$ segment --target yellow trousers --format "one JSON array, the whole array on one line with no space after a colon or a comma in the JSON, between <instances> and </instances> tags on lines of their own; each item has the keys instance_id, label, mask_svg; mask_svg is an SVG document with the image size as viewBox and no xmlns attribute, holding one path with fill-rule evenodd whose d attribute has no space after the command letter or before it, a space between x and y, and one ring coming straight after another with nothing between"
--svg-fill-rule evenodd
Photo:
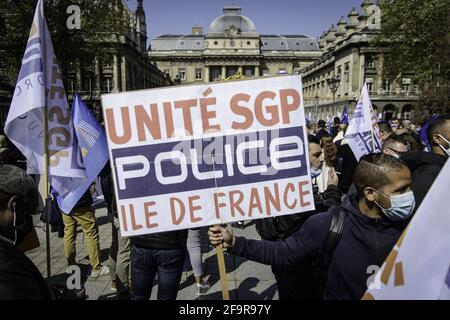
<instances>
[{"instance_id":1,"label":"yellow trousers","mask_svg":"<svg viewBox=\"0 0 450 320\"><path fill-rule=\"evenodd\" d=\"M66 257L69 265L73 265L76 264L75 257L76 259L76 247L77 225L81 226L87 242L88 252L90 263L94 270L98 270L100 267L100 254L99 235L98 228L93 208L91 206L78 208L73 209L70 215L62 214L64 225L64 248Z\"/></svg>"}]
</instances>

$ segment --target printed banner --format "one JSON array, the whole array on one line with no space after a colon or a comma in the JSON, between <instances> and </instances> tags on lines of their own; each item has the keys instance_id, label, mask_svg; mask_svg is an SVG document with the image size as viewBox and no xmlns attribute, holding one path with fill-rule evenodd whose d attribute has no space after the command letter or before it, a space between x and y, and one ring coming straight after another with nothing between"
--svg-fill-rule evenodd
<instances>
[{"instance_id":1,"label":"printed banner","mask_svg":"<svg viewBox=\"0 0 450 320\"><path fill-rule=\"evenodd\" d=\"M282 77L168 88L104 95L102 101L119 217L123 236L129 236L196 227L290 214L313 210L314 205L310 173L301 80L300 76Z\"/></svg>"}]
</instances>

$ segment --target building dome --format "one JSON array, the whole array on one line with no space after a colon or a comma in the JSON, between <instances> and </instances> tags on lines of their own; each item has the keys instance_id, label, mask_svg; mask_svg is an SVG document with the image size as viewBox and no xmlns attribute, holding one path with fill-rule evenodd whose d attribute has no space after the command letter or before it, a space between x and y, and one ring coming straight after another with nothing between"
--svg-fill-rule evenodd
<instances>
[{"instance_id":1,"label":"building dome","mask_svg":"<svg viewBox=\"0 0 450 320\"><path fill-rule=\"evenodd\" d=\"M223 15L218 17L210 24L208 34L225 34L229 32L237 34L252 35L257 35L256 28L252 20L246 17L241 14L241 8L237 6L228 6L223 8Z\"/></svg>"}]
</instances>

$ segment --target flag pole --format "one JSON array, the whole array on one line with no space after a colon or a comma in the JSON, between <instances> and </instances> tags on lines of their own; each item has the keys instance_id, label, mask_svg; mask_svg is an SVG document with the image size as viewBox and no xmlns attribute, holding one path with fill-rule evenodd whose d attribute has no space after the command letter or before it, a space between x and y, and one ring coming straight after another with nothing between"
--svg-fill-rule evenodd
<instances>
[{"instance_id":1,"label":"flag pole","mask_svg":"<svg viewBox=\"0 0 450 320\"><path fill-rule=\"evenodd\" d=\"M45 189L44 193L45 201L45 205L44 210L46 210L45 215L46 219L45 220L46 228L45 233L46 231L46 249L47 271L47 278L51 277L50 248L50 228L49 224L50 216L50 207L49 188L48 165L48 155L47 126L48 126L47 119L47 103L45 103L43 117L43 133L44 155L44 181Z\"/></svg>"},{"instance_id":2,"label":"flag pole","mask_svg":"<svg viewBox=\"0 0 450 320\"><path fill-rule=\"evenodd\" d=\"M47 134L48 130L48 123L47 114L48 110L47 99L47 95L45 92L45 102L43 116L43 129L44 161L44 181L45 189L44 193L45 199L45 205L44 210L46 210L45 215L46 219L45 220L46 231L45 229L46 237L46 251L47 273L47 282L51 276L51 268L50 245L50 226L49 222L50 218L50 209L49 186L49 175L48 168L49 164L48 149L48 138ZM44 62L46 58L46 46L45 41L42 41L42 50L43 54L42 58ZM42 19L45 20L44 9L45 0L42 0ZM47 83L46 79L46 73L44 69L43 75L45 84ZM44 25L44 22L41 24ZM44 67L45 69L45 62Z\"/></svg>"}]
</instances>

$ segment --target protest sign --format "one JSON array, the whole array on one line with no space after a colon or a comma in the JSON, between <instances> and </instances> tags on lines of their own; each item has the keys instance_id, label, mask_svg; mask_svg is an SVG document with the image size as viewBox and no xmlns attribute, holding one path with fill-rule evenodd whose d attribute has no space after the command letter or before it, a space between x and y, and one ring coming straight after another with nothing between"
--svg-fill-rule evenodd
<instances>
[{"instance_id":1,"label":"protest sign","mask_svg":"<svg viewBox=\"0 0 450 320\"><path fill-rule=\"evenodd\" d=\"M282 77L189 86L174 87L106 95L102 96L102 101L110 155L113 171L118 212L123 236L129 236L189 228L290 214L313 210L314 205L309 166L307 141L301 82L300 76Z\"/></svg>"}]
</instances>

